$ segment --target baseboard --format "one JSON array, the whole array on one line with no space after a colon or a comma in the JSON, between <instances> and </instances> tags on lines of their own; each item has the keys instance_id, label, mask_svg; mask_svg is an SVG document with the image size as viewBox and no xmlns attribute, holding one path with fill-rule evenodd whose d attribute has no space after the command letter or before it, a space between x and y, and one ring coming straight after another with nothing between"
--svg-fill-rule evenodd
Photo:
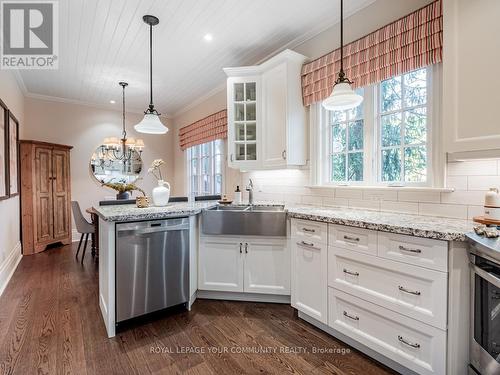
<instances>
[{"instance_id":1,"label":"baseboard","mask_svg":"<svg viewBox=\"0 0 500 375\"><path fill-rule=\"evenodd\" d=\"M15 271L22 257L22 249L21 244L19 241L11 251L7 258L0 265L0 296L2 295L7 285Z\"/></svg>"},{"instance_id":2,"label":"baseboard","mask_svg":"<svg viewBox=\"0 0 500 375\"><path fill-rule=\"evenodd\" d=\"M235 301L261 302L276 303L290 304L290 295L279 295L265 294L253 293L231 292L211 291L197 290L197 298L204 299L230 300Z\"/></svg>"}]
</instances>

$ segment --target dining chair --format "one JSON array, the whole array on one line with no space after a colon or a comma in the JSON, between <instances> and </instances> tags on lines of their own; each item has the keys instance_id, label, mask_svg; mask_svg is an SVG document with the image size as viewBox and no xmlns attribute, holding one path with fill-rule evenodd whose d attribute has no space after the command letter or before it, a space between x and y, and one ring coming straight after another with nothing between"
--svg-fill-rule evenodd
<instances>
[{"instance_id":1,"label":"dining chair","mask_svg":"<svg viewBox=\"0 0 500 375\"><path fill-rule=\"evenodd\" d=\"M95 229L94 225L88 222L85 218L82 213L78 201L71 201L73 215L77 231L82 235L80 239L76 256L78 259L78 255L85 235L85 240L83 248L82 256L81 261L83 263L89 235L95 233Z\"/></svg>"}]
</instances>

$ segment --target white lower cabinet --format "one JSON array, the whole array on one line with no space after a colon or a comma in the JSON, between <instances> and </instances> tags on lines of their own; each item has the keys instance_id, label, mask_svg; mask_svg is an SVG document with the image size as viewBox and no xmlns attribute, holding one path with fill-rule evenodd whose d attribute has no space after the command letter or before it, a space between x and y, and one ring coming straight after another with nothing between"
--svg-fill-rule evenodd
<instances>
[{"instance_id":1,"label":"white lower cabinet","mask_svg":"<svg viewBox=\"0 0 500 375\"><path fill-rule=\"evenodd\" d=\"M290 295L290 257L285 238L266 237L252 238L241 238L225 236L210 236L201 238L199 250L198 279L198 289L208 291L243 292L282 295Z\"/></svg>"},{"instance_id":2,"label":"white lower cabinet","mask_svg":"<svg viewBox=\"0 0 500 375\"><path fill-rule=\"evenodd\" d=\"M290 247L292 258L292 306L303 313L332 328L332 335L338 332L362 344L385 357L416 373L442 375L446 374L448 353L447 339L448 327L448 242L346 226L322 223L292 218Z\"/></svg>"},{"instance_id":3,"label":"white lower cabinet","mask_svg":"<svg viewBox=\"0 0 500 375\"><path fill-rule=\"evenodd\" d=\"M326 244L301 239L292 237L291 241L292 257L292 291L291 298L293 307L323 323L327 324L327 248Z\"/></svg>"},{"instance_id":4,"label":"white lower cabinet","mask_svg":"<svg viewBox=\"0 0 500 375\"><path fill-rule=\"evenodd\" d=\"M402 365L420 374L433 374L440 375L445 374L446 362L446 331L435 328L354 296L329 287L329 326Z\"/></svg>"},{"instance_id":5,"label":"white lower cabinet","mask_svg":"<svg viewBox=\"0 0 500 375\"><path fill-rule=\"evenodd\" d=\"M198 279L198 289L205 290L220 291L243 292L243 257L240 251L240 242L230 238L216 237L206 237L201 238L199 250Z\"/></svg>"}]
</instances>

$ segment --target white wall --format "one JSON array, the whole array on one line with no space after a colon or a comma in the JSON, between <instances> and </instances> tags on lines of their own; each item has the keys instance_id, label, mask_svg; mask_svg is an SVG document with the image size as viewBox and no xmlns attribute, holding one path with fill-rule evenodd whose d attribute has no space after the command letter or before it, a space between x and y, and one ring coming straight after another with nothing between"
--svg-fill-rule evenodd
<instances>
[{"instance_id":1,"label":"white wall","mask_svg":"<svg viewBox=\"0 0 500 375\"><path fill-rule=\"evenodd\" d=\"M21 251L20 244L20 213L19 196L9 199L0 201L0 295L8 278L20 258ZM24 132L24 98L22 93L13 74L10 71L0 70L0 97L18 119L20 123L20 135L22 136Z\"/></svg>"},{"instance_id":2,"label":"white wall","mask_svg":"<svg viewBox=\"0 0 500 375\"><path fill-rule=\"evenodd\" d=\"M74 104L63 103L27 98L24 132L22 138L71 145L71 180L72 200L78 200L82 210L96 204L107 196L113 196L117 194L112 190L101 187L91 176L89 170L90 157L96 148L105 137L121 135L121 113L118 107L115 111ZM127 134L132 137L144 139L145 145L143 156L144 166L142 174L143 180L136 183L150 195L152 189L156 183L153 177L147 174L147 169L153 159L160 158L166 161L166 181L172 181L174 177L173 153L172 142L174 137L172 129L165 135L157 135L137 134L132 127L141 120L142 115L134 113L128 113L126 118ZM170 121L164 121L169 127Z\"/></svg>"}]
</instances>

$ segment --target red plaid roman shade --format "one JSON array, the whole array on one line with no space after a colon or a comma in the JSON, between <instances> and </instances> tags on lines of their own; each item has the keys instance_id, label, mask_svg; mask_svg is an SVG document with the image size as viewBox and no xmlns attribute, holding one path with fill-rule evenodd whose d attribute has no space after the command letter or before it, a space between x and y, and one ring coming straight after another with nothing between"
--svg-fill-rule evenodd
<instances>
[{"instance_id":1,"label":"red plaid roman shade","mask_svg":"<svg viewBox=\"0 0 500 375\"><path fill-rule=\"evenodd\" d=\"M443 25L441 0L438 0L364 37L344 46L344 69L346 76L354 82L353 87L363 87L409 71L442 61L442 29ZM304 105L309 105L316 102L321 101L330 95L340 67L340 48L311 62L304 64L302 68L302 88Z\"/></svg>"},{"instance_id":2,"label":"red plaid roman shade","mask_svg":"<svg viewBox=\"0 0 500 375\"><path fill-rule=\"evenodd\" d=\"M189 125L182 127L179 131L180 146L182 150L197 145L218 139L223 139L227 138L227 111L225 109L208 116Z\"/></svg>"}]
</instances>

